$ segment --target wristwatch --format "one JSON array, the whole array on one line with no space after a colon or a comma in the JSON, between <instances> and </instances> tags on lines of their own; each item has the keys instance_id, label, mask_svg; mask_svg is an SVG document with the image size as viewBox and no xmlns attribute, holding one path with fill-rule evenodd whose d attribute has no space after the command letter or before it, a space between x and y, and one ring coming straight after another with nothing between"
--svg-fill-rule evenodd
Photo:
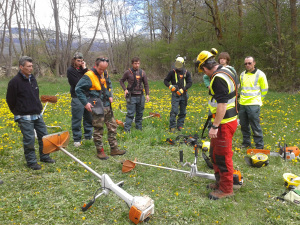
<instances>
[{"instance_id":1,"label":"wristwatch","mask_svg":"<svg viewBox=\"0 0 300 225\"><path fill-rule=\"evenodd\" d=\"M213 130L214 129L217 129L220 128L214 125L212 125Z\"/></svg>"}]
</instances>

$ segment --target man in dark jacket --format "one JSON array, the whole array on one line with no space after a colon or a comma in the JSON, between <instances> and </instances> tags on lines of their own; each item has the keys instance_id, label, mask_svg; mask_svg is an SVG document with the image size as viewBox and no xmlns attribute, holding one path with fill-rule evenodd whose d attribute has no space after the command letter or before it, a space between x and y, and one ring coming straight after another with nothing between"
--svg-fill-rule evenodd
<instances>
[{"instance_id":1,"label":"man in dark jacket","mask_svg":"<svg viewBox=\"0 0 300 225\"><path fill-rule=\"evenodd\" d=\"M145 88L146 96L146 101L149 102L149 87L147 78L145 72L140 68L140 60L138 57L134 57L131 62L132 64L132 68L127 70L123 75L123 76L120 80L120 84L124 91L125 97L127 101L127 109L126 122L124 128L125 132L129 132L135 115L135 125L137 130L142 130L142 120L144 109L145 102L145 98L143 88ZM124 83L125 81L129 82L128 83L127 89Z\"/></svg>"},{"instance_id":2,"label":"man in dark jacket","mask_svg":"<svg viewBox=\"0 0 300 225\"><path fill-rule=\"evenodd\" d=\"M42 110L42 106L41 102L39 98L39 90L37 82L35 78L31 73L33 69L33 62L31 58L27 56L22 56L19 61L19 67L20 69L17 75L12 79L10 81L8 85L6 99L8 105L11 111L14 115L14 119L18 124L20 128L23 135L23 143L25 158L27 162L28 167L34 170L40 170L41 166L37 162L34 145L35 141L35 134L34 130L36 131L39 145L39 153L41 162L51 163L55 163L55 160L51 159L49 154L43 154L43 146L42 137L47 135L47 129L41 114Z\"/></svg>"},{"instance_id":3,"label":"man in dark jacket","mask_svg":"<svg viewBox=\"0 0 300 225\"><path fill-rule=\"evenodd\" d=\"M172 94L171 104L172 106L170 114L170 122L169 127L171 132L175 132L176 127L180 131L183 127L186 114L186 110L188 99L188 95L187 90L192 86L192 82L191 75L184 67L184 57L177 57L175 61L175 68L169 72L167 76L164 80L164 84L171 90ZM178 114L177 123L176 118Z\"/></svg>"},{"instance_id":4,"label":"man in dark jacket","mask_svg":"<svg viewBox=\"0 0 300 225\"><path fill-rule=\"evenodd\" d=\"M93 127L92 124L92 116L90 112L86 110L78 98L75 92L75 88L78 82L82 77L88 70L84 61L82 53L76 52L72 60L71 65L68 69L67 72L68 81L70 85L70 91L72 99L71 103L72 117L72 129L74 144L75 147L79 147L81 144L82 133L81 128L81 121L83 121L84 133L84 137L87 141L92 138Z\"/></svg>"}]
</instances>

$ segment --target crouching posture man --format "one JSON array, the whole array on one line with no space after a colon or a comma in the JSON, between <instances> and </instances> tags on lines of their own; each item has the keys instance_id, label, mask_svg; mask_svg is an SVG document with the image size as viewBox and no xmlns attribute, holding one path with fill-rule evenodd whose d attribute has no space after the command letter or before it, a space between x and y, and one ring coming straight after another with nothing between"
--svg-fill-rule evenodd
<instances>
[{"instance_id":1,"label":"crouching posture man","mask_svg":"<svg viewBox=\"0 0 300 225\"><path fill-rule=\"evenodd\" d=\"M93 136L97 152L97 157L102 160L108 159L108 156L104 152L102 139L104 130L103 128L105 122L108 130L108 141L111 149L109 154L112 156L118 155L122 155L126 153L126 151L118 149L118 144L116 139L117 129L117 124L114 118L112 109L111 104L113 102L113 98L111 90L112 86L111 81L106 70L107 69L109 60L103 57L101 57L96 59L94 68L85 73L85 75L80 79L75 88L75 91L78 98L88 111L92 113L92 123L94 128L94 132ZM89 98L86 97L86 91L89 95Z\"/></svg>"},{"instance_id":2,"label":"crouching posture man","mask_svg":"<svg viewBox=\"0 0 300 225\"><path fill-rule=\"evenodd\" d=\"M216 180L216 182L208 185L209 189L215 190L209 194L209 198L215 200L234 195L233 194L233 163L232 158L233 154L232 149L232 138L237 128L237 110L236 105L237 97L236 78L229 69L224 67L216 62L212 53L208 51L202 51L197 58L197 64L199 72L203 72L210 77L211 81L210 83L211 99L208 103L212 116L212 126L209 132L209 136L211 139L210 152L210 156L213 162L213 166Z\"/></svg>"}]
</instances>

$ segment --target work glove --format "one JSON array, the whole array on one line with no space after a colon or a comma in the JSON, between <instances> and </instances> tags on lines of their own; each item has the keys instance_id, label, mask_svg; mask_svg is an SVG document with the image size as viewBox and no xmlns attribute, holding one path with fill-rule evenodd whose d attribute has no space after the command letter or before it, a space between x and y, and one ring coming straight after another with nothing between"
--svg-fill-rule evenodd
<instances>
[{"instance_id":1,"label":"work glove","mask_svg":"<svg viewBox=\"0 0 300 225\"><path fill-rule=\"evenodd\" d=\"M180 89L176 92L178 96L180 96L184 93L183 89Z\"/></svg>"},{"instance_id":2,"label":"work glove","mask_svg":"<svg viewBox=\"0 0 300 225\"><path fill-rule=\"evenodd\" d=\"M172 92L175 92L177 90L176 86L172 85L170 85L169 88Z\"/></svg>"}]
</instances>

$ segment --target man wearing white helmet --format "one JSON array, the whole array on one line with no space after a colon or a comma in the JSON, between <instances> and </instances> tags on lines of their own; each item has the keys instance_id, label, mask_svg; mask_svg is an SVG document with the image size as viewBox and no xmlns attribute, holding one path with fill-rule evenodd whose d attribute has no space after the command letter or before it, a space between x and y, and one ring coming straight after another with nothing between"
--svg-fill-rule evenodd
<instances>
[{"instance_id":1,"label":"man wearing white helmet","mask_svg":"<svg viewBox=\"0 0 300 225\"><path fill-rule=\"evenodd\" d=\"M192 86L192 82L191 75L184 67L184 57L177 57L175 61L174 69L169 72L167 76L164 80L164 84L170 89L172 93L172 97L171 102L172 106L170 114L170 121L169 128L171 132L175 132L176 128L180 131L183 128L186 115L186 110L188 99L188 95L187 90ZM178 115L177 122L176 120L177 114Z\"/></svg>"},{"instance_id":2,"label":"man wearing white helmet","mask_svg":"<svg viewBox=\"0 0 300 225\"><path fill-rule=\"evenodd\" d=\"M237 97L236 76L227 68L220 65L216 62L212 53L208 51L203 51L197 56L198 71L203 72L210 77L210 91L212 96L208 103L212 116L212 126L209 132L209 137L211 138L210 151L210 157L213 163L213 166L216 182L209 185L206 187L215 190L209 194L209 198L215 200L231 196L233 195L233 163L232 158L233 154L232 149L232 138L237 128Z\"/></svg>"}]
</instances>

